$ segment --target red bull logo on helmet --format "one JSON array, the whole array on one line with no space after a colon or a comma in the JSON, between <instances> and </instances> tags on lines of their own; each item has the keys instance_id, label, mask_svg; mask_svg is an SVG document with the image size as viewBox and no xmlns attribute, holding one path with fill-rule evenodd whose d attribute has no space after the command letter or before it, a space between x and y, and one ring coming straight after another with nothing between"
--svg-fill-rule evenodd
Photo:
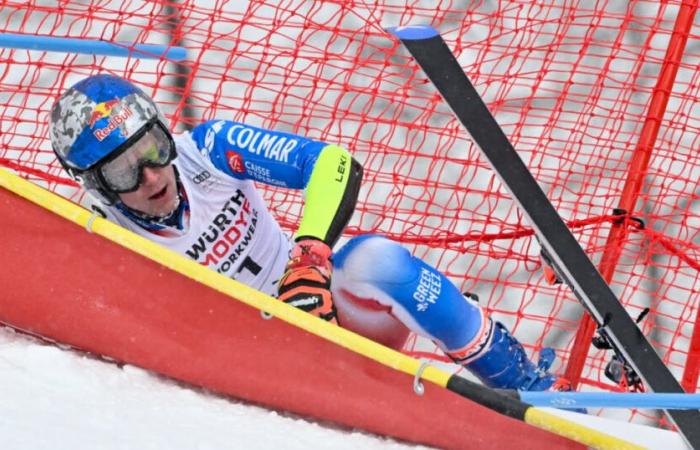
<instances>
[{"instance_id":1,"label":"red bull logo on helmet","mask_svg":"<svg viewBox=\"0 0 700 450\"><path fill-rule=\"evenodd\" d=\"M109 116L114 106L119 103L119 99L114 99L109 101L103 102L96 105L90 118L89 125L92 129L96 122L102 118Z\"/></svg>"},{"instance_id":2,"label":"red bull logo on helmet","mask_svg":"<svg viewBox=\"0 0 700 450\"><path fill-rule=\"evenodd\" d=\"M122 105L118 113L112 114L113 108L121 102L117 99L99 103L95 108L90 118L90 128L94 127L95 123L99 120L105 117L109 117L108 124L104 127L93 131L93 135L100 141L104 140L111 132L125 122L130 117L134 115L132 111L127 105Z\"/></svg>"}]
</instances>

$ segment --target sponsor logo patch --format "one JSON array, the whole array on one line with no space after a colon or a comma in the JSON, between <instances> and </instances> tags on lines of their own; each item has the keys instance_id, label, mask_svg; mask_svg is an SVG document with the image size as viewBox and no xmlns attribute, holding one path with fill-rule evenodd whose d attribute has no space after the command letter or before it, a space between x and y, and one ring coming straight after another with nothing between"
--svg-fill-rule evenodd
<instances>
[{"instance_id":1,"label":"sponsor logo patch","mask_svg":"<svg viewBox=\"0 0 700 450\"><path fill-rule=\"evenodd\" d=\"M123 107L118 113L110 116L107 125L103 128L93 131L93 135L100 141L104 140L111 132L117 128L133 115L133 113L131 109L127 107ZM111 107L110 112L111 114Z\"/></svg>"},{"instance_id":2,"label":"sponsor logo patch","mask_svg":"<svg viewBox=\"0 0 700 450\"><path fill-rule=\"evenodd\" d=\"M104 102L103 102L96 105L92 114L89 121L89 125L92 129L96 122L101 119L110 115L112 111L113 107L119 103L119 99L116 99Z\"/></svg>"},{"instance_id":3,"label":"sponsor logo patch","mask_svg":"<svg viewBox=\"0 0 700 450\"><path fill-rule=\"evenodd\" d=\"M235 173L241 174L247 172L244 165L242 156L238 153L233 151L226 151L226 155L229 167Z\"/></svg>"},{"instance_id":4,"label":"sponsor logo patch","mask_svg":"<svg viewBox=\"0 0 700 450\"><path fill-rule=\"evenodd\" d=\"M244 126L239 124L235 124L229 128L226 138L229 144L237 148L265 158L279 162L289 162L289 156L292 151L300 145L299 141L292 136L280 134L274 132L256 129Z\"/></svg>"},{"instance_id":5,"label":"sponsor logo patch","mask_svg":"<svg viewBox=\"0 0 700 450\"><path fill-rule=\"evenodd\" d=\"M204 146L200 150L201 154L205 157L209 157L209 155L212 151L215 145L217 133L221 130L225 122L223 121L218 121L210 125L206 132L204 140Z\"/></svg>"},{"instance_id":6,"label":"sponsor logo patch","mask_svg":"<svg viewBox=\"0 0 700 450\"><path fill-rule=\"evenodd\" d=\"M419 282L413 294L413 297L416 302L416 310L420 312L426 311L431 304L435 304L439 297L441 292L441 280L438 275L422 267Z\"/></svg>"},{"instance_id":7,"label":"sponsor logo patch","mask_svg":"<svg viewBox=\"0 0 700 450\"><path fill-rule=\"evenodd\" d=\"M263 268L247 254L255 236L258 217L258 211L253 208L241 190L237 189L235 193L225 203L219 213L213 217L209 225L184 253L192 259L221 273L229 274L233 272L240 273L244 268L256 276Z\"/></svg>"},{"instance_id":8,"label":"sponsor logo patch","mask_svg":"<svg viewBox=\"0 0 700 450\"><path fill-rule=\"evenodd\" d=\"M192 179L195 184L199 184L205 181L211 177L211 173L205 170L195 175Z\"/></svg>"}]
</instances>

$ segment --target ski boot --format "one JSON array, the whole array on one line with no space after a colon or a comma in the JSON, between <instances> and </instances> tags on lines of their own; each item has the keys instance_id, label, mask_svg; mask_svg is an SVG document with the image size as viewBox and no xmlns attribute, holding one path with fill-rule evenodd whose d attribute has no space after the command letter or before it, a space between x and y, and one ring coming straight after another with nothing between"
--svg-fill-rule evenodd
<instances>
[{"instance_id":1,"label":"ski boot","mask_svg":"<svg viewBox=\"0 0 700 450\"><path fill-rule=\"evenodd\" d=\"M491 332L481 347L470 353L467 357L460 359L455 355L451 355L456 362L462 365L478 378L488 387L500 389L510 389L524 391L571 391L571 385L564 379L548 372L555 358L555 351L550 348L545 348L541 351L540 358L537 364L529 360L522 345L509 332L501 323L497 322L491 325ZM577 412L586 413L586 409L571 409Z\"/></svg>"}]
</instances>

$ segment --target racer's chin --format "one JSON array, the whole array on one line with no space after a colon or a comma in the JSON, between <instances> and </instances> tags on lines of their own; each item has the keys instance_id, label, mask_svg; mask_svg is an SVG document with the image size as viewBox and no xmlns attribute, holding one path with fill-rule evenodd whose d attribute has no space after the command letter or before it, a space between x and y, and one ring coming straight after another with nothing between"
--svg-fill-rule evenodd
<instances>
[{"instance_id":1,"label":"racer's chin","mask_svg":"<svg viewBox=\"0 0 700 450\"><path fill-rule=\"evenodd\" d=\"M176 185L172 186L168 184L156 192L148 198L148 214L157 217L166 217L172 213L179 205L179 198L176 189Z\"/></svg>"}]
</instances>

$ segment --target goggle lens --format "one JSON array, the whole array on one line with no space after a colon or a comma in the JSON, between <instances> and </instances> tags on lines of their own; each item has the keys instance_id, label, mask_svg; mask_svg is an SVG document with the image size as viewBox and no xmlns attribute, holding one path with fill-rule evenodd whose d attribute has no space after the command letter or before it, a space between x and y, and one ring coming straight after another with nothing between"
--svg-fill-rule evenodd
<instances>
[{"instance_id":1,"label":"goggle lens","mask_svg":"<svg viewBox=\"0 0 700 450\"><path fill-rule=\"evenodd\" d=\"M164 130L158 126L154 126L126 150L117 157L101 166L99 170L107 187L114 192L123 193L137 190L142 180L142 172L144 167L164 167L171 162L175 154L171 140Z\"/></svg>"}]
</instances>

